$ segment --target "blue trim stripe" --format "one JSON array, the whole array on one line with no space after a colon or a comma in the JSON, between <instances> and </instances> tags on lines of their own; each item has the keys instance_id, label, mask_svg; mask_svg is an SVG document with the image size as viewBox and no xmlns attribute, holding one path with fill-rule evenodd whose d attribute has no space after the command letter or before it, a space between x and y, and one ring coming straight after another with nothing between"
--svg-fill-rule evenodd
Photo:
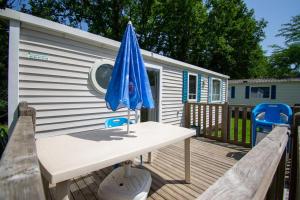
<instances>
[{"instance_id":1,"label":"blue trim stripe","mask_svg":"<svg viewBox=\"0 0 300 200\"><path fill-rule=\"evenodd\" d=\"M249 99L250 95L250 86L246 86L245 89L245 98L248 99Z\"/></svg>"},{"instance_id":2,"label":"blue trim stripe","mask_svg":"<svg viewBox=\"0 0 300 200\"><path fill-rule=\"evenodd\" d=\"M183 103L187 102L188 98L188 90L187 92L188 86L188 71L184 70L183 73L183 79L182 94L182 101Z\"/></svg>"},{"instance_id":3,"label":"blue trim stripe","mask_svg":"<svg viewBox=\"0 0 300 200\"><path fill-rule=\"evenodd\" d=\"M271 88L271 99L276 99L276 85L272 85Z\"/></svg>"}]
</instances>

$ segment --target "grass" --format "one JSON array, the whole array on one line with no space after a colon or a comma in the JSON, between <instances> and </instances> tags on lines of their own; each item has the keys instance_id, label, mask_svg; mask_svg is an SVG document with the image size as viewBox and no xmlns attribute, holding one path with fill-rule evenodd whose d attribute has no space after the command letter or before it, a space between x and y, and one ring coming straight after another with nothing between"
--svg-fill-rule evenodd
<instances>
[{"instance_id":1,"label":"grass","mask_svg":"<svg viewBox=\"0 0 300 200\"><path fill-rule=\"evenodd\" d=\"M250 125L251 127L250 121L248 118L246 121L246 143L249 144L250 144ZM242 119L238 119L238 141L241 142L242 142ZM234 141L234 118L231 118L230 133L230 140ZM222 132L220 129L217 134L219 135L216 137L220 137L222 136ZM213 130L212 136L216 136L215 130L214 132Z\"/></svg>"},{"instance_id":2,"label":"grass","mask_svg":"<svg viewBox=\"0 0 300 200\"><path fill-rule=\"evenodd\" d=\"M250 143L250 121L248 118L246 121L246 143ZM241 142L242 140L242 119L238 119L238 141ZM234 118L231 118L230 133L230 140L234 140Z\"/></svg>"}]
</instances>

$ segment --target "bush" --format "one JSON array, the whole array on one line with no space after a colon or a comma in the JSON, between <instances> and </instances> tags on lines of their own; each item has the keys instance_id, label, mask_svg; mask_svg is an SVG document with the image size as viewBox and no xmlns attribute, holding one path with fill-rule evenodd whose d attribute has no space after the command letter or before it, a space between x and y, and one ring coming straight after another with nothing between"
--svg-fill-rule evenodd
<instances>
[{"instance_id":1,"label":"bush","mask_svg":"<svg viewBox=\"0 0 300 200\"><path fill-rule=\"evenodd\" d=\"M0 114L4 114L7 113L8 105L7 101L1 100L0 101Z\"/></svg>"}]
</instances>

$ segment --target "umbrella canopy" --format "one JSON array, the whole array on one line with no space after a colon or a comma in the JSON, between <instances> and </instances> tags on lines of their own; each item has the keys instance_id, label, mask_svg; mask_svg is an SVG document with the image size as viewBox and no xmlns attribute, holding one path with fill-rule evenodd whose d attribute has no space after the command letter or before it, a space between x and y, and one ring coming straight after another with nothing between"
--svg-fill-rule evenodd
<instances>
[{"instance_id":1,"label":"umbrella canopy","mask_svg":"<svg viewBox=\"0 0 300 200\"><path fill-rule=\"evenodd\" d=\"M105 98L106 104L108 108L114 111L118 110L118 109L127 107L130 110L134 110L144 108L154 108L154 104L148 77L147 73L141 53L134 29L130 21L125 31L117 57L114 66L111 79L109 83Z\"/></svg>"}]
</instances>

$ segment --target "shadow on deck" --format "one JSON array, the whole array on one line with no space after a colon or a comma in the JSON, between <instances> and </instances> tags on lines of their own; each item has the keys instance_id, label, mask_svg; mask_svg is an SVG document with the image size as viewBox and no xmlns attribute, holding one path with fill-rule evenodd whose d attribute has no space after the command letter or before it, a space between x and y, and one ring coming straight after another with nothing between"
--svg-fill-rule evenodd
<instances>
[{"instance_id":1,"label":"shadow on deck","mask_svg":"<svg viewBox=\"0 0 300 200\"><path fill-rule=\"evenodd\" d=\"M182 142L168 146L152 153L152 163L150 164L145 163L143 167L150 171L152 176L152 183L148 198L150 200L154 200L166 199L170 200L177 199L195 199L201 194L220 177L240 159L250 150L250 149L230 144L223 143L204 138L193 138L191 141L191 184L186 184L184 180L184 143ZM70 199L78 200L87 199L97 199L97 190L101 181L111 172L112 168L110 167L73 179L70 189L71 189ZM54 187L50 190L51 194L49 198L54 199L53 196L55 188Z\"/></svg>"}]
</instances>

